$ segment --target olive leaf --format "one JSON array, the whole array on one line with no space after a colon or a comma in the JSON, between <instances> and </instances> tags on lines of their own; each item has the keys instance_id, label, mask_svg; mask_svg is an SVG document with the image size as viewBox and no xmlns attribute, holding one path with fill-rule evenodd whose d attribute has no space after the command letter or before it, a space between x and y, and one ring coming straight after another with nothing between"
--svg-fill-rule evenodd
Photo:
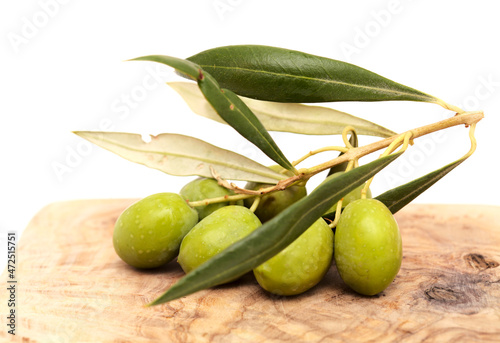
<instances>
[{"instance_id":1,"label":"olive leaf","mask_svg":"<svg viewBox=\"0 0 500 343\"><path fill-rule=\"evenodd\" d=\"M220 85L242 96L267 101L308 103L321 102L348 101L375 101L404 100L437 103L442 105L442 101L432 96L388 79L375 73L349 63L309 54L303 52L274 47L258 45L236 45L209 49L186 59L195 62L217 79Z\"/></svg>"},{"instance_id":2,"label":"olive leaf","mask_svg":"<svg viewBox=\"0 0 500 343\"><path fill-rule=\"evenodd\" d=\"M451 171L463 162L466 158L464 157L443 167L425 175L400 186L396 187L381 194L374 198L385 204L392 213L396 213L433 185ZM334 212L323 215L323 218L333 221L335 218L336 213Z\"/></svg>"},{"instance_id":3,"label":"olive leaf","mask_svg":"<svg viewBox=\"0 0 500 343\"><path fill-rule=\"evenodd\" d=\"M343 196L373 176L400 155L399 153L381 158L341 175L337 178L326 182L317 188L308 196L296 202L246 237L235 243L189 273L172 286L162 295L149 305L158 305L228 281L250 271L281 251L298 237L318 219L331 206Z\"/></svg>"},{"instance_id":4,"label":"olive leaf","mask_svg":"<svg viewBox=\"0 0 500 343\"><path fill-rule=\"evenodd\" d=\"M198 80L203 74L200 66L195 63L182 59L170 56L162 55L149 55L131 59L128 61L145 61L156 62L167 65L173 68L184 76L190 78L194 80Z\"/></svg>"},{"instance_id":5,"label":"olive leaf","mask_svg":"<svg viewBox=\"0 0 500 343\"><path fill-rule=\"evenodd\" d=\"M244 137L262 150L268 156L282 167L291 171L296 171L291 163L285 156L256 116L236 94L229 90L220 88L216 81L211 76L207 74L202 82L198 82L199 87L207 99L221 117Z\"/></svg>"},{"instance_id":6,"label":"olive leaf","mask_svg":"<svg viewBox=\"0 0 500 343\"><path fill-rule=\"evenodd\" d=\"M226 122L244 137L255 145L269 157L274 161L286 169L295 171L294 167L287 159L259 120L240 98L230 90L222 89L214 78L209 73L202 71L198 65L189 61L161 55L151 55L137 58L132 60L151 61L168 65L189 76L196 79L199 88L207 100L221 117Z\"/></svg>"},{"instance_id":7,"label":"olive leaf","mask_svg":"<svg viewBox=\"0 0 500 343\"><path fill-rule=\"evenodd\" d=\"M319 135L340 134L346 126L354 126L359 134L383 137L389 137L395 135L396 133L381 126L371 122L349 114L331 108L293 103L282 103L256 100L244 97L240 98L259 119L266 129L270 131L277 131L297 133L302 134ZM208 102L200 91L196 84L188 82L171 82L167 84L177 92L189 106L193 112L204 117L223 123L225 123Z\"/></svg>"},{"instance_id":8,"label":"olive leaf","mask_svg":"<svg viewBox=\"0 0 500 343\"><path fill-rule=\"evenodd\" d=\"M462 158L434 171L414 180L390 190L376 197L376 199L385 204L393 214L397 212L412 201L419 195L425 191L447 174L463 162L467 158Z\"/></svg>"},{"instance_id":9,"label":"olive leaf","mask_svg":"<svg viewBox=\"0 0 500 343\"><path fill-rule=\"evenodd\" d=\"M211 167L215 170L219 176L225 179L250 181L271 183L275 184L285 176L246 157L231 151L220 148L196 138L177 134L162 134L151 137L151 142L145 142L139 134L107 132L76 131L75 134L130 161L145 165L172 175L182 176L195 175L212 178Z\"/></svg>"}]
</instances>

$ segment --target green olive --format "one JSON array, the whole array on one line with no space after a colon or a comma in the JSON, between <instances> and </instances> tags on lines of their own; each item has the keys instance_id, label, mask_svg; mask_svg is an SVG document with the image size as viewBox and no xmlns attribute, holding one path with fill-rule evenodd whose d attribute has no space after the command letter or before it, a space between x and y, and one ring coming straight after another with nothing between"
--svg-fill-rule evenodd
<instances>
[{"instance_id":1,"label":"green olive","mask_svg":"<svg viewBox=\"0 0 500 343\"><path fill-rule=\"evenodd\" d=\"M121 259L130 265L139 268L154 268L165 264L174 259L178 252L181 241L187 233L198 221L198 213L188 205L180 195L172 193L158 193L139 200L127 208L116 221L113 236L113 244L116 252Z\"/></svg>"},{"instance_id":2,"label":"green olive","mask_svg":"<svg viewBox=\"0 0 500 343\"><path fill-rule=\"evenodd\" d=\"M302 293L319 283L329 269L332 260L334 235L332 230L321 217L300 236L286 248L273 257L254 269L254 274L261 287L270 292L279 295L294 295Z\"/></svg>"},{"instance_id":3,"label":"green olive","mask_svg":"<svg viewBox=\"0 0 500 343\"><path fill-rule=\"evenodd\" d=\"M188 183L180 190L180 194L188 201L196 201L213 198L222 197L235 194L233 192L219 185L215 179L203 178L198 178ZM210 204L205 206L198 206L195 208L198 212L200 220L204 218L216 210L225 206L234 204L243 206L243 201L241 200L234 203L229 203L227 202Z\"/></svg>"},{"instance_id":4,"label":"green olive","mask_svg":"<svg viewBox=\"0 0 500 343\"><path fill-rule=\"evenodd\" d=\"M289 206L307 195L306 187L296 185L287 188L281 191L277 191L269 194L263 195L257 208L254 212L263 224L274 217ZM272 186L271 184L249 182L245 187L246 189L255 190ZM244 199L245 206L250 208L255 198ZM275 171L280 172L284 170L281 166L275 165L273 166L269 167ZM284 174L288 176L293 176L292 172L288 171Z\"/></svg>"},{"instance_id":5,"label":"green olive","mask_svg":"<svg viewBox=\"0 0 500 343\"><path fill-rule=\"evenodd\" d=\"M365 186L367 184L364 184L359 186L344 196L342 202L342 208L344 208L350 203L361 198L361 191ZM344 173L345 172L337 172L327 177L323 183L332 178L335 178ZM335 212L337 208L337 203L336 203L330 207L330 209L325 212L325 214ZM371 189L370 191L369 187L366 193L366 198L371 198L372 196Z\"/></svg>"},{"instance_id":6,"label":"green olive","mask_svg":"<svg viewBox=\"0 0 500 343\"><path fill-rule=\"evenodd\" d=\"M184 238L181 244L178 261L184 271L188 273L197 267L222 251L232 244L242 239L256 229L262 225L260 221L247 207L233 205L220 208L199 222Z\"/></svg>"},{"instance_id":7,"label":"green olive","mask_svg":"<svg viewBox=\"0 0 500 343\"><path fill-rule=\"evenodd\" d=\"M358 293L365 295L374 295L384 290L395 278L400 268L402 260L402 242L398 225L389 209L381 202L375 199L361 199L350 203L342 213L336 228L334 250L334 256L338 271L344 282Z\"/></svg>"}]
</instances>

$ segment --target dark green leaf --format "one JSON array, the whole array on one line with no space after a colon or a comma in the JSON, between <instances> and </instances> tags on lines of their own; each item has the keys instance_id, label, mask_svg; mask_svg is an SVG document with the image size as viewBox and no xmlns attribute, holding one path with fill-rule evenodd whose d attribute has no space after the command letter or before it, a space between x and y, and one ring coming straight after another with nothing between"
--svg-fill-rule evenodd
<instances>
[{"instance_id":1,"label":"dark green leaf","mask_svg":"<svg viewBox=\"0 0 500 343\"><path fill-rule=\"evenodd\" d=\"M221 89L216 80L208 72L202 72L201 68L196 63L168 56L158 55L151 55L133 59L133 60L150 61L156 62L168 65L189 76L197 80L200 89L207 100L221 117L225 121L244 137L254 144L276 163L289 170L294 171L295 169L292 165L286 158L260 121L239 97L231 91Z\"/></svg>"},{"instance_id":2,"label":"dark green leaf","mask_svg":"<svg viewBox=\"0 0 500 343\"><path fill-rule=\"evenodd\" d=\"M194 63L186 60L174 57L162 55L149 55L135 58L128 61L149 61L156 62L167 65L175 69L185 75L195 80L199 78L201 74L201 67Z\"/></svg>"},{"instance_id":3,"label":"dark green leaf","mask_svg":"<svg viewBox=\"0 0 500 343\"><path fill-rule=\"evenodd\" d=\"M393 214L397 212L429 188L452 170L463 162L466 159L460 159L432 172L410 182L390 190L376 197L380 201L384 203L389 208Z\"/></svg>"},{"instance_id":4,"label":"dark green leaf","mask_svg":"<svg viewBox=\"0 0 500 343\"><path fill-rule=\"evenodd\" d=\"M198 82L199 87L207 100L212 106L224 121L230 125L244 137L255 145L274 161L284 168L292 171L296 170L287 159L259 120L243 101L232 91L225 89L221 89L216 80L207 73L204 78Z\"/></svg>"},{"instance_id":5,"label":"dark green leaf","mask_svg":"<svg viewBox=\"0 0 500 343\"><path fill-rule=\"evenodd\" d=\"M350 101L373 101L404 100L440 103L442 101L432 96L388 79L377 74L357 66L344 62L297 51L274 47L255 45L235 45L206 50L188 58L199 65L216 79L222 87L227 88L240 95L256 99L269 101L310 103L317 102Z\"/></svg>"},{"instance_id":6,"label":"dark green leaf","mask_svg":"<svg viewBox=\"0 0 500 343\"><path fill-rule=\"evenodd\" d=\"M266 223L248 236L232 245L182 278L162 295L154 301L151 305L161 304L228 281L249 271L261 264L282 250L296 239L320 217L335 202L373 176L400 155L394 154L374 161L341 175L337 178L318 187L308 196L300 200L286 209L274 218Z\"/></svg>"}]
</instances>

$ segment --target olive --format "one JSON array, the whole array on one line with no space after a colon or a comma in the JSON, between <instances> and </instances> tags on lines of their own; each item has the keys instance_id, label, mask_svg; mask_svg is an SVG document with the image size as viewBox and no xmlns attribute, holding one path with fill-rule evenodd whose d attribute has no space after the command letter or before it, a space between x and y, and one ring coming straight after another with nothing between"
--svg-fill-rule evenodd
<instances>
[{"instance_id":1,"label":"olive","mask_svg":"<svg viewBox=\"0 0 500 343\"><path fill-rule=\"evenodd\" d=\"M342 213L336 228L334 251L334 258L340 275L344 282L358 293L365 295L374 295L384 290L395 278L400 268L402 260L402 242L398 225L389 209L381 202L375 199L361 199L351 202Z\"/></svg>"},{"instance_id":2,"label":"olive","mask_svg":"<svg viewBox=\"0 0 500 343\"><path fill-rule=\"evenodd\" d=\"M198 201L206 199L228 196L234 194L233 192L219 185L215 179L205 178L198 178L188 183L180 190L180 194L188 201ZM234 204L243 206L243 201L241 200L235 202L228 202L216 203L203 206L198 206L195 208L198 212L200 220L204 218L216 210L227 205Z\"/></svg>"},{"instance_id":3,"label":"olive","mask_svg":"<svg viewBox=\"0 0 500 343\"><path fill-rule=\"evenodd\" d=\"M361 198L361 191L365 186L367 184L364 184L359 186L344 196L342 202L342 208L344 208L350 203ZM335 178L344 173L345 172L337 172L327 177L323 183L332 178ZM330 207L330 209L325 212L325 214L329 213L336 212L337 206L338 203L336 203ZM371 198L372 196L371 189L370 191L369 187L366 193L366 198Z\"/></svg>"},{"instance_id":4,"label":"olive","mask_svg":"<svg viewBox=\"0 0 500 343\"><path fill-rule=\"evenodd\" d=\"M320 218L292 243L283 250L273 257L254 269L254 274L261 287L274 294L281 295L294 295L302 293L319 283L329 269L332 260L334 235L332 229Z\"/></svg>"},{"instance_id":5,"label":"olive","mask_svg":"<svg viewBox=\"0 0 500 343\"><path fill-rule=\"evenodd\" d=\"M178 252L181 241L187 233L198 221L198 213L188 205L180 195L172 193L158 193L144 198L131 205L120 215L115 224L113 235L113 244L116 252L122 260L132 266L139 268L154 268L167 263L174 259Z\"/></svg>"},{"instance_id":6,"label":"olive","mask_svg":"<svg viewBox=\"0 0 500 343\"><path fill-rule=\"evenodd\" d=\"M221 208L206 217L193 227L193 228L184 238L181 243L178 261L184 271L188 273L197 267L222 251L232 244L240 240L261 226L261 222L255 215L255 214L245 207L236 205L230 205Z\"/></svg>"},{"instance_id":7,"label":"olive","mask_svg":"<svg viewBox=\"0 0 500 343\"><path fill-rule=\"evenodd\" d=\"M274 217L289 206L307 195L306 187L297 185L294 185L283 190L270 193L262 196L259 204L255 212L255 213L263 224ZM250 182L245 185L245 189L256 190L272 186L272 184ZM246 207L250 208L255 198L244 199L244 203ZM275 165L270 167L273 171L281 172L285 170L281 166ZM288 176L293 176L293 172L288 171L284 174Z\"/></svg>"}]
</instances>

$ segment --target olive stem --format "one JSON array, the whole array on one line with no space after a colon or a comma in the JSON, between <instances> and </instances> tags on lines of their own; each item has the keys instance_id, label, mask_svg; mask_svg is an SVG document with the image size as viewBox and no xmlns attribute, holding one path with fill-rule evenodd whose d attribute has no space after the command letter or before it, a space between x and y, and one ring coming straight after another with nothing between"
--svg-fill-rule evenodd
<instances>
[{"instance_id":1,"label":"olive stem","mask_svg":"<svg viewBox=\"0 0 500 343\"><path fill-rule=\"evenodd\" d=\"M295 184L306 181L315 175L340 163L353 161L356 167L358 159L369 154L384 148L388 148L389 154L403 143L403 151L407 148L408 144L412 144L414 138L418 138L428 134L458 125L462 125L471 126L471 141L473 146L467 156L469 156L475 151L475 140L473 136L475 124L485 117L483 111L475 111L473 112L465 112L444 120L417 128L358 148L352 148L334 147L345 151L345 153L329 161L320 164L311 168L300 169L297 174L286 179L280 180L277 184L257 190L249 190L241 188L221 178L212 167L211 169L213 177L218 180L219 184L224 187L234 191L236 195L222 197L202 200L188 203L192 207L208 205L213 203L224 202L246 199L277 191L283 190ZM316 152L328 151L323 148L309 153L306 158L298 159L299 163Z\"/></svg>"},{"instance_id":2,"label":"olive stem","mask_svg":"<svg viewBox=\"0 0 500 343\"><path fill-rule=\"evenodd\" d=\"M393 141L397 140L402 135L397 135L360 147L352 149L340 156L334 159L308 169L305 174L305 178L309 178L318 173L330 168L335 165L362 157L391 145ZM482 111L475 111L473 112L468 112L434 123L408 131L412 133L412 138L418 138L425 135L448 128L459 125L471 125L478 122L485 117ZM284 182L287 180L283 180L279 182Z\"/></svg>"},{"instance_id":3,"label":"olive stem","mask_svg":"<svg viewBox=\"0 0 500 343\"><path fill-rule=\"evenodd\" d=\"M437 104L448 110L455 112L458 114L460 114L467 113L464 110L454 105L446 103L446 102L440 99L437 99L436 104Z\"/></svg>"},{"instance_id":4,"label":"olive stem","mask_svg":"<svg viewBox=\"0 0 500 343\"><path fill-rule=\"evenodd\" d=\"M235 195L229 195L213 198L206 199L197 201L187 201L188 205L192 207L204 206L216 203L227 202L242 200L254 197L254 195L244 194L237 194Z\"/></svg>"},{"instance_id":5,"label":"olive stem","mask_svg":"<svg viewBox=\"0 0 500 343\"><path fill-rule=\"evenodd\" d=\"M466 155L464 155L463 159L466 159L472 155L475 151L477 146L477 142L474 134L475 134L476 123L474 123L470 125L469 135L471 143L471 147L469 151Z\"/></svg>"},{"instance_id":6,"label":"olive stem","mask_svg":"<svg viewBox=\"0 0 500 343\"><path fill-rule=\"evenodd\" d=\"M255 212L260 203L261 199L261 197L256 197L253 202L250 208L251 213L252 212Z\"/></svg>"},{"instance_id":7,"label":"olive stem","mask_svg":"<svg viewBox=\"0 0 500 343\"><path fill-rule=\"evenodd\" d=\"M293 166L295 166L312 156L318 154L322 152L331 151L337 151L345 153L345 152L349 151L349 147L333 146L327 146L329 147L324 147L310 152L292 163Z\"/></svg>"},{"instance_id":8,"label":"olive stem","mask_svg":"<svg viewBox=\"0 0 500 343\"><path fill-rule=\"evenodd\" d=\"M347 136L348 133L351 132L355 135L356 133L355 128L351 126L346 126L343 131L342 134L342 138L345 145L348 149L350 149L354 148L352 144L350 142L348 137Z\"/></svg>"},{"instance_id":9,"label":"olive stem","mask_svg":"<svg viewBox=\"0 0 500 343\"><path fill-rule=\"evenodd\" d=\"M342 210L342 206L343 198L337 202L337 204L336 211L334 220L329 224L329 227L333 229L334 228L335 228L339 221ZM345 170L345 172L347 172L354 168L354 164L355 164L353 160L349 162Z\"/></svg>"}]
</instances>

